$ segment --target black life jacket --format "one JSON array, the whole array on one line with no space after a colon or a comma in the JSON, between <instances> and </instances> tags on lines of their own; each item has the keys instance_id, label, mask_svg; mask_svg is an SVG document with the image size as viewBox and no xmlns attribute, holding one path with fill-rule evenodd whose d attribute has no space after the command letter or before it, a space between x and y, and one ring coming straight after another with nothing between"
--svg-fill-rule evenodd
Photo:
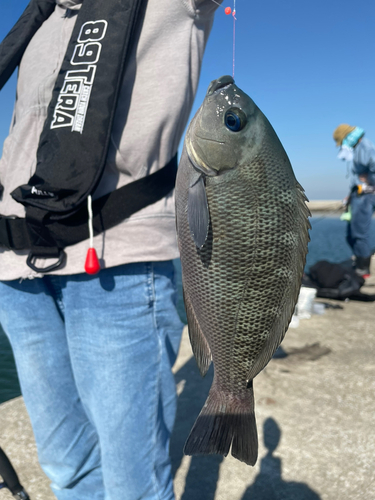
<instances>
[{"instance_id":1,"label":"black life jacket","mask_svg":"<svg viewBox=\"0 0 375 500\"><path fill-rule=\"evenodd\" d=\"M65 260L64 247L89 238L87 204L87 197L94 192L101 178L105 165L118 96L133 40L135 28L143 19L147 0L83 0L64 59L55 84L47 116L38 146L36 171L27 184L19 187L10 194L14 199L25 206L26 218L0 216L0 246L15 250L31 249L26 263L33 269L40 272L47 272L61 267ZM122 187L98 199L93 202L93 229L95 235L116 225L137 211L161 199L173 189L177 167L177 154L164 168L150 175ZM38 29L54 10L56 4L55 0L32 0L17 23L0 45L0 90L18 65L29 42ZM37 257L58 259L51 266L41 269L35 266L34 261Z\"/></svg>"}]
</instances>

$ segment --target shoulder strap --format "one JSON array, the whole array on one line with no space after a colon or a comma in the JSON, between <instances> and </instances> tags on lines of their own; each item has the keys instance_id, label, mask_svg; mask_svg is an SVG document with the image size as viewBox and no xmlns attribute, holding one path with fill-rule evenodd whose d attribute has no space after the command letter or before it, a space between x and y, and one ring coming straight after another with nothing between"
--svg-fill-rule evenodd
<instances>
[{"instance_id":1,"label":"shoulder strap","mask_svg":"<svg viewBox=\"0 0 375 500\"><path fill-rule=\"evenodd\" d=\"M52 13L56 6L56 0L31 0L20 18L10 32L4 39L0 45L0 91L20 63L23 54L32 37L43 23Z\"/></svg>"}]
</instances>

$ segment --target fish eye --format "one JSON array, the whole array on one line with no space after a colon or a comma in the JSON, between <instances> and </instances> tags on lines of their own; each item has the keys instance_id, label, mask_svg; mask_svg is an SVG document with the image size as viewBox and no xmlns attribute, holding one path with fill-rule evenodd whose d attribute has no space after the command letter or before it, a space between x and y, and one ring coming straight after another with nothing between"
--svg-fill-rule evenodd
<instances>
[{"instance_id":1,"label":"fish eye","mask_svg":"<svg viewBox=\"0 0 375 500\"><path fill-rule=\"evenodd\" d=\"M246 122L246 119L244 113L238 108L232 108L226 112L224 119L225 126L230 130L234 132L237 132L241 130L244 126Z\"/></svg>"}]
</instances>

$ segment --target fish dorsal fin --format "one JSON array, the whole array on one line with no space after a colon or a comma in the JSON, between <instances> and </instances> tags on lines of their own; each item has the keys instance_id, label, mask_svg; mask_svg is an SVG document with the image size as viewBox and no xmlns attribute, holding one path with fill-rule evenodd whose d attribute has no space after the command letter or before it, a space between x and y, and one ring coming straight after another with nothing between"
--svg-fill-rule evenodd
<instances>
[{"instance_id":1,"label":"fish dorsal fin","mask_svg":"<svg viewBox=\"0 0 375 500\"><path fill-rule=\"evenodd\" d=\"M203 176L199 175L198 180L189 187L188 198L188 219L190 232L197 248L202 248L207 238L209 227L209 212L207 198Z\"/></svg>"},{"instance_id":2,"label":"fish dorsal fin","mask_svg":"<svg viewBox=\"0 0 375 500\"><path fill-rule=\"evenodd\" d=\"M212 360L211 350L198 322L193 308L188 295L184 290L183 293L188 325L189 337L195 359L196 359L200 373L204 377L207 372Z\"/></svg>"},{"instance_id":3,"label":"fish dorsal fin","mask_svg":"<svg viewBox=\"0 0 375 500\"><path fill-rule=\"evenodd\" d=\"M267 364L271 359L276 350L283 340L286 333L294 311L295 305L298 299L301 284L301 280L296 280L292 291L285 298L283 303L280 307L280 315L278 319L275 323L260 353L256 362L251 368L247 378L250 382ZM309 230L311 226L308 218L311 214L305 202L308 201L300 184L296 182L297 194L297 200L299 217L296 221L299 227L299 235L298 256L296 260L298 264L297 275L302 278L306 260L306 251L309 240Z\"/></svg>"}]
</instances>

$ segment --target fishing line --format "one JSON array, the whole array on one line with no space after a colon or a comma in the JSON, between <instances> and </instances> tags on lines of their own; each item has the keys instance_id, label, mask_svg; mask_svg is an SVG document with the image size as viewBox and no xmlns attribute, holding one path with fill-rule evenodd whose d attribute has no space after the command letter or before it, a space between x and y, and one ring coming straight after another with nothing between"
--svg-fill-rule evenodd
<instances>
[{"instance_id":1,"label":"fishing line","mask_svg":"<svg viewBox=\"0 0 375 500\"><path fill-rule=\"evenodd\" d=\"M211 0L220 7L224 8L222 5L214 0Z\"/></svg>"},{"instance_id":2,"label":"fishing line","mask_svg":"<svg viewBox=\"0 0 375 500\"><path fill-rule=\"evenodd\" d=\"M233 14L233 73L232 75L234 80L235 72L235 59L236 39L236 20L237 20L235 16L236 14L236 0L234 0L234 4L233 11L232 16Z\"/></svg>"},{"instance_id":3,"label":"fishing line","mask_svg":"<svg viewBox=\"0 0 375 500\"><path fill-rule=\"evenodd\" d=\"M225 7L216 1L216 0L212 0L213 3L224 9L226 15L228 15L232 14L233 18L233 58L232 75L234 80L235 70L235 60L236 40L236 26L235 24L237 20L236 16L235 18L236 12L236 0L233 0L233 10L229 7Z\"/></svg>"},{"instance_id":4,"label":"fishing line","mask_svg":"<svg viewBox=\"0 0 375 500\"><path fill-rule=\"evenodd\" d=\"M343 210L343 207L340 207L334 210L330 210L326 215L319 217L313 221L312 220L314 226L319 222L330 217L331 216Z\"/></svg>"}]
</instances>

